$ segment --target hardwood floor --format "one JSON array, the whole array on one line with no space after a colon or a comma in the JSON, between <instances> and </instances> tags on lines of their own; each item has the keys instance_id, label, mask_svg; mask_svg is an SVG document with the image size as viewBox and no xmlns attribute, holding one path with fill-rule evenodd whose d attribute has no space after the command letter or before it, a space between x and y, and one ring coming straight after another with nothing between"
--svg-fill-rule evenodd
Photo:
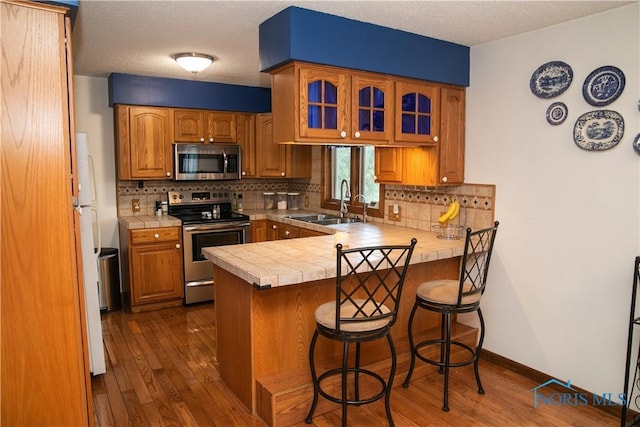
<instances>
[{"instance_id":1,"label":"hardwood floor","mask_svg":"<svg viewBox=\"0 0 640 427\"><path fill-rule=\"evenodd\" d=\"M96 426L267 426L262 420L250 414L222 382L217 371L214 308L213 304L186 306L135 314L116 312L103 315L102 321L107 360L107 373L93 378L92 383ZM539 383L484 359L479 367L486 394L478 396L471 367L452 369L450 377L450 413L442 412L442 377L435 373L413 381L407 390L397 381L390 400L395 424L399 426L616 426L620 423L616 416L589 406L541 405L534 409L532 391ZM353 427L387 426L383 402L376 403L348 409L348 424ZM336 410L324 415L314 417L312 425L317 427L340 426L342 413L336 404ZM296 427L308 425L301 421Z\"/></svg>"}]
</instances>

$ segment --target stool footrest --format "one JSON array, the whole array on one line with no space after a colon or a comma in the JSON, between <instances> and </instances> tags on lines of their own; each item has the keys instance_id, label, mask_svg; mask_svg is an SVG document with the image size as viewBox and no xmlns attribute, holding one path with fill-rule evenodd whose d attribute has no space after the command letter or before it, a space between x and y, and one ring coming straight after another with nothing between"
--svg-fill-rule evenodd
<instances>
[{"instance_id":1,"label":"stool footrest","mask_svg":"<svg viewBox=\"0 0 640 427\"><path fill-rule=\"evenodd\" d=\"M441 346L445 345L445 340L439 339L433 339L420 342L415 345L416 357L425 362L436 366L443 367L445 366L445 361L437 360L421 355L419 351L421 349L436 345ZM462 361L449 361L449 367L458 367L470 365L475 362L478 357L477 350L468 345L459 341L452 340L450 343L452 347L454 346L466 350L466 354L471 356L469 358Z\"/></svg>"},{"instance_id":2,"label":"stool footrest","mask_svg":"<svg viewBox=\"0 0 640 427\"><path fill-rule=\"evenodd\" d=\"M387 388L387 380L375 372L362 368L346 368L347 374L351 373L361 375L365 375L378 381L378 382L382 388L380 392L371 397L365 398L357 398L357 400L347 400L347 405L360 405L374 402L385 396L385 392ZM325 398L336 403L342 403L342 397L336 397L330 394L322 388L322 381L328 378L342 375L342 368L334 368L322 373L318 377L318 392ZM349 381L348 384L352 384Z\"/></svg>"}]
</instances>

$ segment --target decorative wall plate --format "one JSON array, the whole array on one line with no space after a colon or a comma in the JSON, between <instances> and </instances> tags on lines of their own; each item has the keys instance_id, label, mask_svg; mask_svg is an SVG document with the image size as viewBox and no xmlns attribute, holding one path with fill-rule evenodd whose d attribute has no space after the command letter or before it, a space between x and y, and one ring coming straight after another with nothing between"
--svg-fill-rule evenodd
<instances>
[{"instance_id":1,"label":"decorative wall plate","mask_svg":"<svg viewBox=\"0 0 640 427\"><path fill-rule=\"evenodd\" d=\"M578 118L574 126L574 142L581 148L590 151L600 151L610 149L619 143L624 133L624 118L617 112L609 110L596 110L585 113Z\"/></svg>"},{"instance_id":2,"label":"decorative wall plate","mask_svg":"<svg viewBox=\"0 0 640 427\"><path fill-rule=\"evenodd\" d=\"M546 112L546 118L549 124L554 125L558 125L564 122L567 117L568 111L568 107L563 103L561 102L551 103Z\"/></svg>"},{"instance_id":3,"label":"decorative wall plate","mask_svg":"<svg viewBox=\"0 0 640 427\"><path fill-rule=\"evenodd\" d=\"M640 133L638 134L637 134L633 142L633 147L636 152L636 153L640 155Z\"/></svg>"},{"instance_id":4,"label":"decorative wall plate","mask_svg":"<svg viewBox=\"0 0 640 427\"><path fill-rule=\"evenodd\" d=\"M533 94L540 98L546 99L555 97L567 90L571 83L573 78L573 70L569 65L561 61L552 61L538 67L531 76L530 83L530 88Z\"/></svg>"},{"instance_id":5,"label":"decorative wall plate","mask_svg":"<svg viewBox=\"0 0 640 427\"><path fill-rule=\"evenodd\" d=\"M625 85L625 75L620 69L614 66L603 66L591 72L584 81L582 92L583 96L587 103L594 106L604 106L610 104L620 96L624 89Z\"/></svg>"}]
</instances>

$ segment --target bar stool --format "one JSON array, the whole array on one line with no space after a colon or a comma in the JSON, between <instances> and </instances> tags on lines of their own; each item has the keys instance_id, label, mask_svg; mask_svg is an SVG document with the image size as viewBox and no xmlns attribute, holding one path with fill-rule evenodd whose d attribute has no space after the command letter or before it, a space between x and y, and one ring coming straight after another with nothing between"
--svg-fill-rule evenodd
<instances>
[{"instance_id":1,"label":"bar stool","mask_svg":"<svg viewBox=\"0 0 640 427\"><path fill-rule=\"evenodd\" d=\"M379 246L344 250L341 244L336 245L337 255L336 299L318 306L315 313L316 328L310 344L309 360L314 392L312 404L305 422L311 425L319 394L328 400L342 404L342 426L347 426L347 406L372 403L384 397L386 414L390 425L394 426L390 408L390 395L396 367L396 353L390 331L396 320L402 290L408 265L417 241L414 237L409 245ZM391 354L391 370L388 379L360 366L361 343L377 340L385 337L387 339ZM314 352L319 335L343 343L341 367L334 368L317 375L314 358ZM360 376L372 378L380 384L381 390L373 396L364 397L360 395ZM324 390L321 383L329 377L341 376L341 396L335 396ZM355 343L355 357L353 366L349 366L349 347L350 343ZM348 393L347 374L353 374L352 393Z\"/></svg>"},{"instance_id":2,"label":"bar stool","mask_svg":"<svg viewBox=\"0 0 640 427\"><path fill-rule=\"evenodd\" d=\"M485 290L488 269L499 222L496 221L492 227L472 232L471 228L467 229L459 279L449 280L433 280L418 285L416 299L408 323L408 334L411 351L411 363L403 387L408 388L415 364L416 358L439 367L439 374L444 373L444 384L443 411L449 411L448 394L449 368L473 364L479 394L484 394L478 370L478 361L484 338L484 321L480 307L481 297ZM476 311L478 315L480 323L480 336L475 348L461 342L451 339L451 329L452 315ZM412 324L418 308L441 314L441 334L439 339L431 339L414 343ZM451 362L451 345L465 350L469 357L463 361ZM424 356L424 348L432 348L437 345L440 351L438 360Z\"/></svg>"}]
</instances>

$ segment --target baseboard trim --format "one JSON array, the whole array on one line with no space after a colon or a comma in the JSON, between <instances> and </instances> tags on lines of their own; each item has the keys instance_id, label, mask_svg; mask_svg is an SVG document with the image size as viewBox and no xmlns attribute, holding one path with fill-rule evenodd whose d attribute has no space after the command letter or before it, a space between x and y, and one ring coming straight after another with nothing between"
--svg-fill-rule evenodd
<instances>
[{"instance_id":1,"label":"baseboard trim","mask_svg":"<svg viewBox=\"0 0 640 427\"><path fill-rule=\"evenodd\" d=\"M481 359L485 360L503 368L510 370L535 382L541 384L555 377L527 366L487 350L483 349L481 355ZM622 408L619 404L607 405L593 405L593 402L588 402L589 406L620 418ZM593 396L593 393L572 384L572 388L578 393L586 393ZM559 392L564 392L567 390L556 384L549 384L548 387ZM628 416L637 416L639 413L629 408L628 411Z\"/></svg>"}]
</instances>

